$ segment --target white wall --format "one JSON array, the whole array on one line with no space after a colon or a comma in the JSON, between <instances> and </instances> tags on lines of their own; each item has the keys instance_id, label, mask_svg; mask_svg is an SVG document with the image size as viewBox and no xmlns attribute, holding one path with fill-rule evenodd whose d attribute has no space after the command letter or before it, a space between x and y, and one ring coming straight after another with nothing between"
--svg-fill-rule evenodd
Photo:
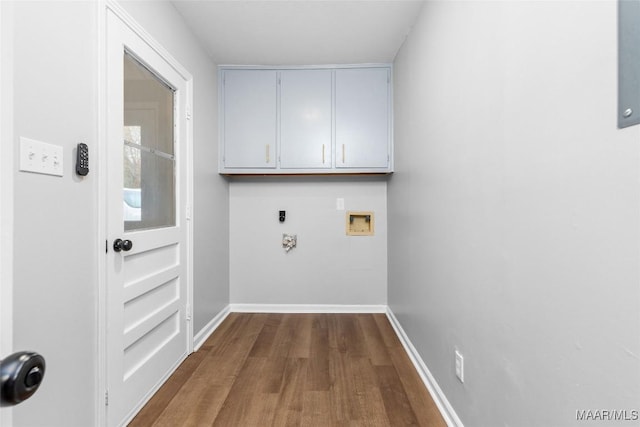
<instances>
[{"instance_id":1,"label":"white wall","mask_svg":"<svg viewBox=\"0 0 640 427\"><path fill-rule=\"evenodd\" d=\"M639 410L640 395L640 216L639 165L640 127L616 130L617 86L616 1L579 2L427 1L416 25L395 60L395 123L396 171L389 184L389 304L465 426L577 426L576 409ZM456 381L454 373L454 347L465 355L465 384Z\"/></svg>"},{"instance_id":2,"label":"white wall","mask_svg":"<svg viewBox=\"0 0 640 427\"><path fill-rule=\"evenodd\" d=\"M193 89L194 95L193 117L194 131L194 198L193 209L194 263L194 334L198 333L207 323L229 303L229 266L228 237L229 210L228 205L228 182L217 173L217 69L199 43L194 37L174 7L168 2L130 1L121 2L125 9L164 47L192 74L194 85Z\"/></svg>"},{"instance_id":3,"label":"white wall","mask_svg":"<svg viewBox=\"0 0 640 427\"><path fill-rule=\"evenodd\" d=\"M96 303L97 279L96 264L97 246L96 233L97 173L92 173L80 180L74 173L73 151L77 143L86 142L93 153L97 152L96 40L93 35L96 26L95 7L91 2L16 2L14 6L13 87L14 136L12 141L1 141L14 145L14 281L13 286L14 350L36 350L45 357L47 365L43 384L34 396L14 409L14 426L87 426L94 425L96 368ZM19 140L21 136L59 145L64 149L64 178L18 172Z\"/></svg>"},{"instance_id":4,"label":"white wall","mask_svg":"<svg viewBox=\"0 0 640 427\"><path fill-rule=\"evenodd\" d=\"M236 178L230 185L230 252L231 302L238 304L321 304L344 305L386 305L387 279L386 178L333 178L329 177L309 178L284 177L276 178L260 177L256 178ZM375 236L345 236L345 215L347 210L373 211L375 216ZM281 244L283 233L297 234L298 246L286 254ZM344 198L345 211L336 210L336 198ZM286 210L286 219L283 224L278 221L278 210Z\"/></svg>"},{"instance_id":5,"label":"white wall","mask_svg":"<svg viewBox=\"0 0 640 427\"><path fill-rule=\"evenodd\" d=\"M0 65L0 140L5 143L0 143L0 357L5 357L13 352L13 329L12 325L13 313L13 298L12 294L13 284L13 164L13 144L6 142L13 139L13 66L6 60L1 60ZM9 58L13 56L13 8L9 2L0 3L0 58ZM0 425L11 423L7 411L1 411L0 416Z\"/></svg>"}]
</instances>

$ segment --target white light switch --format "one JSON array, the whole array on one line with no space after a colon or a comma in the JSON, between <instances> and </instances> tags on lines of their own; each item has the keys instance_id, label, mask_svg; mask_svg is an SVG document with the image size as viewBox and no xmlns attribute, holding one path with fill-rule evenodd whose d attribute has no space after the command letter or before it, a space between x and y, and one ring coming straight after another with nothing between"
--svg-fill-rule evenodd
<instances>
[{"instance_id":1,"label":"white light switch","mask_svg":"<svg viewBox=\"0 0 640 427\"><path fill-rule=\"evenodd\" d=\"M343 210L345 209L344 204L344 198L337 198L336 201L336 209L339 210Z\"/></svg>"},{"instance_id":2,"label":"white light switch","mask_svg":"<svg viewBox=\"0 0 640 427\"><path fill-rule=\"evenodd\" d=\"M32 172L57 176L63 176L63 147L22 137L20 139L20 171Z\"/></svg>"}]
</instances>

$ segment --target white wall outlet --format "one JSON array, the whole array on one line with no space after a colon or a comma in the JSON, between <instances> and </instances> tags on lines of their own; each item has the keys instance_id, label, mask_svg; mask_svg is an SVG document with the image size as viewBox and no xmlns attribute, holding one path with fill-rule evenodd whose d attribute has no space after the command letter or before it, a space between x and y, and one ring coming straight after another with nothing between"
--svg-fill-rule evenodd
<instances>
[{"instance_id":1,"label":"white wall outlet","mask_svg":"<svg viewBox=\"0 0 640 427\"><path fill-rule=\"evenodd\" d=\"M460 381L460 382L464 383L464 359L461 353L457 350L455 350L455 370L456 376Z\"/></svg>"},{"instance_id":2,"label":"white wall outlet","mask_svg":"<svg viewBox=\"0 0 640 427\"><path fill-rule=\"evenodd\" d=\"M22 137L20 139L20 171L24 171L57 176L63 176L63 147Z\"/></svg>"},{"instance_id":3,"label":"white wall outlet","mask_svg":"<svg viewBox=\"0 0 640 427\"><path fill-rule=\"evenodd\" d=\"M344 202L344 198L337 198L336 201L336 210L344 210L345 208Z\"/></svg>"}]
</instances>

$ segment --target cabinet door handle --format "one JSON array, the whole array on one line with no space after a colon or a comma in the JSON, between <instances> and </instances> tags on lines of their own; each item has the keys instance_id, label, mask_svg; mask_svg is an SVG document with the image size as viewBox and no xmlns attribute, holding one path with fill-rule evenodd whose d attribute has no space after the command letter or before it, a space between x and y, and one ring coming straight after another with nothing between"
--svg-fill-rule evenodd
<instances>
[{"instance_id":1,"label":"cabinet door handle","mask_svg":"<svg viewBox=\"0 0 640 427\"><path fill-rule=\"evenodd\" d=\"M342 163L345 163L345 144L342 144Z\"/></svg>"},{"instance_id":2,"label":"cabinet door handle","mask_svg":"<svg viewBox=\"0 0 640 427\"><path fill-rule=\"evenodd\" d=\"M270 161L270 145L268 144L266 144L266 163L268 164Z\"/></svg>"},{"instance_id":3,"label":"cabinet door handle","mask_svg":"<svg viewBox=\"0 0 640 427\"><path fill-rule=\"evenodd\" d=\"M322 162L324 165L325 161L325 144L323 144L322 147Z\"/></svg>"}]
</instances>

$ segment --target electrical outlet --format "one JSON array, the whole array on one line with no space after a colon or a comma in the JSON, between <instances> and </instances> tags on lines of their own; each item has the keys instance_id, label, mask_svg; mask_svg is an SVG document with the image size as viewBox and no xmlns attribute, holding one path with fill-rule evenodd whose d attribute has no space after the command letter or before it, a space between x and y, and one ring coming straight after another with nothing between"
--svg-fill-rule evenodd
<instances>
[{"instance_id":1,"label":"electrical outlet","mask_svg":"<svg viewBox=\"0 0 640 427\"><path fill-rule=\"evenodd\" d=\"M460 382L464 383L464 359L461 353L457 350L455 350L455 370L456 376L460 381Z\"/></svg>"}]
</instances>

